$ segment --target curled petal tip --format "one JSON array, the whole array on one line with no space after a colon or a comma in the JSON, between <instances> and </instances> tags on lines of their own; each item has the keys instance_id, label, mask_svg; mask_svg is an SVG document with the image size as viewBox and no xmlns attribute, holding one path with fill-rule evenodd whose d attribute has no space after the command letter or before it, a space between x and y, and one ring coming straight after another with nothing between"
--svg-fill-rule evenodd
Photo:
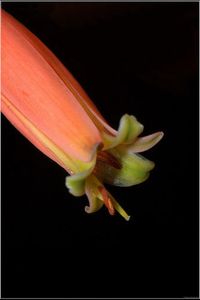
<instances>
[{"instance_id":1,"label":"curled petal tip","mask_svg":"<svg viewBox=\"0 0 200 300\"><path fill-rule=\"evenodd\" d=\"M130 152L138 153L139 152L143 152L148 150L154 146L163 138L164 134L162 131L143 137L139 137L133 144L128 147L130 148L128 148Z\"/></svg>"},{"instance_id":2,"label":"curled petal tip","mask_svg":"<svg viewBox=\"0 0 200 300\"><path fill-rule=\"evenodd\" d=\"M139 123L135 117L131 115L126 114L121 117L118 130L115 137L111 136L104 132L102 137L104 142L104 150L112 149L113 148L121 144L128 144L133 143L134 140L140 135L144 128L144 126L140 123Z\"/></svg>"},{"instance_id":3,"label":"curled petal tip","mask_svg":"<svg viewBox=\"0 0 200 300\"><path fill-rule=\"evenodd\" d=\"M85 207L85 211L88 213L92 213L98 211L104 204L104 202L100 198L101 196L99 191L99 187L101 184L95 176L91 175L86 179L85 188L85 192L88 198L89 202L89 206L87 206Z\"/></svg>"}]
</instances>

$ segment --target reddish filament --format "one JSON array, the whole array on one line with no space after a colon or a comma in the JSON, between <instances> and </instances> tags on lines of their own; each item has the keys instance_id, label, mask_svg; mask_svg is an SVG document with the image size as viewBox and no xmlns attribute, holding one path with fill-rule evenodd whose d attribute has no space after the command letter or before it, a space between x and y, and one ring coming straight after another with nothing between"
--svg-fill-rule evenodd
<instances>
[{"instance_id":1,"label":"reddish filament","mask_svg":"<svg viewBox=\"0 0 200 300\"><path fill-rule=\"evenodd\" d=\"M115 210L113 206L110 198L106 190L102 185L101 187L100 185L99 190L102 195L103 199L104 202L106 207L107 207L110 214L110 215L114 215L115 214Z\"/></svg>"}]
</instances>

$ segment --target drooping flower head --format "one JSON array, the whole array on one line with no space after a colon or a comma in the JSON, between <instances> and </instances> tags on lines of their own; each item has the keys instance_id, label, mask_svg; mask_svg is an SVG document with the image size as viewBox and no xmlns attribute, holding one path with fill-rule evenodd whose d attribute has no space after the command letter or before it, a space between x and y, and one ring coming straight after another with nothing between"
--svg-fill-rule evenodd
<instances>
[{"instance_id":1,"label":"drooping flower head","mask_svg":"<svg viewBox=\"0 0 200 300\"><path fill-rule=\"evenodd\" d=\"M136 153L145 151L154 146L164 136L161 131L145 137L139 137L143 130L143 125L139 123L135 117L125 114L121 119L117 131L110 127L83 89L70 73L55 56L38 38L6 12L2 11L2 73L1 108L2 112L15 127L33 144L40 150L66 170L69 174L66 179L66 185L74 196L88 195L89 205L84 209L89 213L94 212L105 205L112 216L117 210L127 221L129 216L105 188L103 183L124 187L138 184L146 180L154 166L153 162L146 159Z\"/></svg>"}]
</instances>

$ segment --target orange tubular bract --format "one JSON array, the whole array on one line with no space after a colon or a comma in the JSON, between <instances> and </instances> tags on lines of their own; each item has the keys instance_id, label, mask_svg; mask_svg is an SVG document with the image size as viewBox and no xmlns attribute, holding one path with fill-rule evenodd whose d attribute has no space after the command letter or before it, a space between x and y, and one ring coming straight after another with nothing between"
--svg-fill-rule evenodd
<instances>
[{"instance_id":1,"label":"orange tubular bract","mask_svg":"<svg viewBox=\"0 0 200 300\"><path fill-rule=\"evenodd\" d=\"M2 70L1 111L14 126L33 144L42 152L61 166L71 175L66 178L66 185L74 196L81 196L86 194L90 204L84 209L89 213L99 210L104 203L110 214L114 215L116 209L128 221L130 217L104 187L102 183L107 183L120 186L129 186L140 183L147 179L155 164L136 153L145 151L157 144L164 135L161 131L145 137L139 137L143 130L143 125L139 123L135 117L126 114L121 118L118 131L110 127L83 89L71 74L47 47L32 33L6 12L2 11Z\"/></svg>"}]
</instances>

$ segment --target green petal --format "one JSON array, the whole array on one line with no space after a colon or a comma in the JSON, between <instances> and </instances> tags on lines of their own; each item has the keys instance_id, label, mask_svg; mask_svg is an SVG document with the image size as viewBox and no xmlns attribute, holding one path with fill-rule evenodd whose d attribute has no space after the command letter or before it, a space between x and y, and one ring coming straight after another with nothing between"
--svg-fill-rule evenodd
<instances>
[{"instance_id":1,"label":"green petal","mask_svg":"<svg viewBox=\"0 0 200 300\"><path fill-rule=\"evenodd\" d=\"M82 164L81 166L83 171L80 172L66 177L66 179L65 184L71 194L75 196L81 196L85 194L85 183L86 179L92 172L95 166L96 162L96 154L95 152L93 158L90 162Z\"/></svg>"},{"instance_id":2,"label":"green petal","mask_svg":"<svg viewBox=\"0 0 200 300\"><path fill-rule=\"evenodd\" d=\"M91 161L87 162L84 162L76 160L77 165L78 167L78 171L74 172L75 173L70 176L67 176L65 181L65 185L69 190L70 193L75 196L81 196L85 194L85 181L87 177L91 174L94 168L96 163L97 151L101 146L102 145L97 144L96 145L95 144L91 153Z\"/></svg>"},{"instance_id":3,"label":"green petal","mask_svg":"<svg viewBox=\"0 0 200 300\"><path fill-rule=\"evenodd\" d=\"M86 172L78 173L76 174L71 176L67 176L66 179L65 184L67 188L68 188L70 193L75 196L81 196L85 194L85 181L87 177L88 177L92 170L88 169L90 170L84 171Z\"/></svg>"},{"instance_id":4,"label":"green petal","mask_svg":"<svg viewBox=\"0 0 200 300\"><path fill-rule=\"evenodd\" d=\"M158 143L162 138L164 135L164 133L162 132L158 132L147 136L138 138L133 144L128 147L128 151L136 153L140 152L144 152L144 151L148 150Z\"/></svg>"},{"instance_id":5,"label":"green petal","mask_svg":"<svg viewBox=\"0 0 200 300\"><path fill-rule=\"evenodd\" d=\"M119 162L121 165L121 169L117 169L111 165L109 165L101 161L97 161L96 168L96 172L101 180L106 183L118 186L130 186L135 185L141 183L146 180L149 176L149 171L154 168L154 163L151 161L146 159L140 155L128 152L126 145L121 145L114 149L108 150L108 152L112 154Z\"/></svg>"},{"instance_id":6,"label":"green petal","mask_svg":"<svg viewBox=\"0 0 200 300\"><path fill-rule=\"evenodd\" d=\"M115 147L120 144L128 144L133 143L133 142L143 130L143 125L139 123L135 117L127 114L123 115L120 121L118 132L116 136L116 137L109 135L104 132L102 138L103 138L104 146L104 150L110 149Z\"/></svg>"},{"instance_id":7,"label":"green petal","mask_svg":"<svg viewBox=\"0 0 200 300\"><path fill-rule=\"evenodd\" d=\"M92 175L87 178L85 186L85 192L88 198L89 202L89 206L87 206L85 207L85 211L88 213L92 213L98 211L104 204L103 199L99 199L102 198L98 188L102 185L101 184L97 179L95 176Z\"/></svg>"}]
</instances>

